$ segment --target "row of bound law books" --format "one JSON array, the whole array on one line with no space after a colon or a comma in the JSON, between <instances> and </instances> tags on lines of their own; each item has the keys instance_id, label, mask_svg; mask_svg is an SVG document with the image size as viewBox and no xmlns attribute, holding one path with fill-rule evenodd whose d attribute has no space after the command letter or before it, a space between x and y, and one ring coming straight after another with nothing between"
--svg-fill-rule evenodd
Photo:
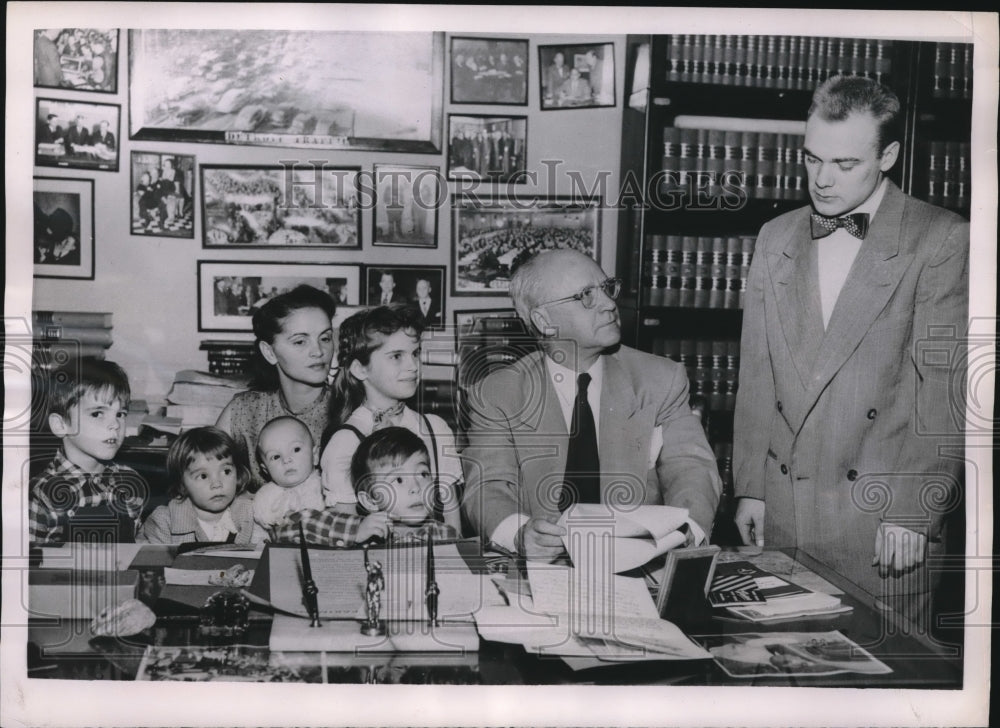
<instances>
[{"instance_id":1,"label":"row of bound law books","mask_svg":"<svg viewBox=\"0 0 1000 728\"><path fill-rule=\"evenodd\" d=\"M972 95L973 55L973 45L965 43L949 43L935 42L932 96L936 98L959 99L970 99Z\"/></svg>"},{"instance_id":2,"label":"row of bound law books","mask_svg":"<svg viewBox=\"0 0 1000 728\"><path fill-rule=\"evenodd\" d=\"M48 369L60 366L70 360L85 357L105 359L107 350L113 345L113 333L112 312L94 312L39 310L32 312L33 359L36 366Z\"/></svg>"},{"instance_id":3,"label":"row of bound law books","mask_svg":"<svg viewBox=\"0 0 1000 728\"><path fill-rule=\"evenodd\" d=\"M954 208L964 209L970 207L971 183L971 144L954 141L931 141L925 153L928 165L928 176L927 201L933 204Z\"/></svg>"},{"instance_id":4,"label":"row of bound law books","mask_svg":"<svg viewBox=\"0 0 1000 728\"><path fill-rule=\"evenodd\" d=\"M828 77L837 74L865 76L881 82L892 70L893 41L882 40L820 37L758 35L669 35L666 53L666 79L672 81L794 90L810 90Z\"/></svg>"},{"instance_id":5,"label":"row of bound law books","mask_svg":"<svg viewBox=\"0 0 1000 728\"><path fill-rule=\"evenodd\" d=\"M739 340L706 340L657 338L652 341L652 353L674 360L684 365L687 371L692 395L700 395L708 401L710 409L715 411L732 410L735 406L738 383L740 344Z\"/></svg>"},{"instance_id":6,"label":"row of bound law books","mask_svg":"<svg viewBox=\"0 0 1000 728\"><path fill-rule=\"evenodd\" d=\"M663 133L664 145L661 191L694 186L710 198L726 194L731 195L740 190L750 197L760 199L805 199L807 194L802 135L788 133L664 127Z\"/></svg>"},{"instance_id":7,"label":"row of bound law books","mask_svg":"<svg viewBox=\"0 0 1000 728\"><path fill-rule=\"evenodd\" d=\"M741 308L750 264L756 240L754 236L732 236L722 237L663 235L650 235L644 255L641 280L641 301L642 305L708 308Z\"/></svg>"},{"instance_id":8,"label":"row of bound law books","mask_svg":"<svg viewBox=\"0 0 1000 728\"><path fill-rule=\"evenodd\" d=\"M205 340L200 344L199 349L207 353L209 373L221 375L243 375L248 374L254 350L254 342L245 340Z\"/></svg>"}]
</instances>

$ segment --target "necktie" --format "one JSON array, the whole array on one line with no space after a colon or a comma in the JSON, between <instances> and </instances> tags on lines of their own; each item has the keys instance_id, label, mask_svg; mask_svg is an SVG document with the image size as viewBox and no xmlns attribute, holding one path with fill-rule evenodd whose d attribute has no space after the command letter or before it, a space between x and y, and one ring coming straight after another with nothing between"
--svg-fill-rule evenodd
<instances>
[{"instance_id":1,"label":"necktie","mask_svg":"<svg viewBox=\"0 0 1000 728\"><path fill-rule=\"evenodd\" d=\"M567 455L564 485L560 493L558 507L561 512L574 503L600 503L600 469L596 428L592 411L587 398L587 389L591 379L588 373L579 374L577 392L573 407L573 411Z\"/></svg>"},{"instance_id":2,"label":"necktie","mask_svg":"<svg viewBox=\"0 0 1000 728\"><path fill-rule=\"evenodd\" d=\"M863 240L867 234L869 223L869 215L865 213L855 213L838 217L828 217L815 213L811 213L811 233L813 240L831 235L837 229L842 227L849 233L855 237Z\"/></svg>"}]
</instances>

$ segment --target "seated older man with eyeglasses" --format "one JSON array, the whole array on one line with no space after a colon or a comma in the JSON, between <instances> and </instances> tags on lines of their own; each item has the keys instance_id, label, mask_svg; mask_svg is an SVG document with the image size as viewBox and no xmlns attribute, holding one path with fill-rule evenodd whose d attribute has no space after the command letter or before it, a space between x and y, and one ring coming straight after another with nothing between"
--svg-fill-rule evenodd
<instances>
[{"instance_id":1,"label":"seated older man with eyeglasses","mask_svg":"<svg viewBox=\"0 0 1000 728\"><path fill-rule=\"evenodd\" d=\"M616 301L622 282L606 275L593 259L571 250L549 250L532 257L514 271L509 289L516 311L538 336L542 349L488 375L467 394L470 407L469 445L462 454L466 483L463 511L480 537L532 559L553 561L563 553L559 516L572 502L616 505L661 504L689 508L689 544L707 542L722 489L716 462L699 420L689 407L687 372L681 364L620 345L620 320Z\"/></svg>"}]
</instances>

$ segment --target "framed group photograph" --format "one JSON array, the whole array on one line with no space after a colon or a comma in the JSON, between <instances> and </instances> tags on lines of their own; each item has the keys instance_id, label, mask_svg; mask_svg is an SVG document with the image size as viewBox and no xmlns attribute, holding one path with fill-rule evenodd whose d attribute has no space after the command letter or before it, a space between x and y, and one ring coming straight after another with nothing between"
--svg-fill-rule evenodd
<instances>
[{"instance_id":1,"label":"framed group photograph","mask_svg":"<svg viewBox=\"0 0 1000 728\"><path fill-rule=\"evenodd\" d=\"M119 171L119 146L120 106L115 104L92 103L46 98L36 98L35 165L109 171Z\"/></svg>"},{"instance_id":2,"label":"framed group photograph","mask_svg":"<svg viewBox=\"0 0 1000 728\"><path fill-rule=\"evenodd\" d=\"M614 52L613 43L557 45L538 46L541 110L574 108L613 107L616 102Z\"/></svg>"},{"instance_id":3,"label":"framed group photograph","mask_svg":"<svg viewBox=\"0 0 1000 728\"><path fill-rule=\"evenodd\" d=\"M149 30L129 30L129 134L132 139L336 149L432 153L440 153L443 106L444 33L287 30L177 29Z\"/></svg>"},{"instance_id":4,"label":"framed group photograph","mask_svg":"<svg viewBox=\"0 0 1000 728\"><path fill-rule=\"evenodd\" d=\"M360 304L360 265L307 264L231 261L199 261L197 270L198 288L198 331L252 331L251 319L254 312L271 299L302 284L307 284L328 293L338 305L355 306Z\"/></svg>"},{"instance_id":5,"label":"framed group photograph","mask_svg":"<svg viewBox=\"0 0 1000 728\"><path fill-rule=\"evenodd\" d=\"M514 183L525 181L527 138L527 116L472 115L449 115L448 137L449 141L448 168L448 180L471 179L501 183Z\"/></svg>"},{"instance_id":6,"label":"framed group photograph","mask_svg":"<svg viewBox=\"0 0 1000 728\"><path fill-rule=\"evenodd\" d=\"M119 29L57 28L53 29L35 29L34 34L33 58L34 70L34 87L65 89L114 94L118 92L118 55Z\"/></svg>"},{"instance_id":7,"label":"framed group photograph","mask_svg":"<svg viewBox=\"0 0 1000 728\"><path fill-rule=\"evenodd\" d=\"M285 247L356 249L361 247L360 220L357 180L360 167L315 166L311 164L284 166L201 165L202 215L203 243L204 248Z\"/></svg>"},{"instance_id":8,"label":"framed group photograph","mask_svg":"<svg viewBox=\"0 0 1000 728\"><path fill-rule=\"evenodd\" d=\"M184 238L194 238L195 157L191 155L142 151L132 151L131 156L131 217L130 230L132 235Z\"/></svg>"},{"instance_id":9,"label":"framed group photograph","mask_svg":"<svg viewBox=\"0 0 1000 728\"><path fill-rule=\"evenodd\" d=\"M445 286L445 266L399 266L389 265L383 266L371 265L366 267L365 304L369 306L385 305L391 303L408 303L414 305L421 312L426 329L443 329L446 319Z\"/></svg>"},{"instance_id":10,"label":"framed group photograph","mask_svg":"<svg viewBox=\"0 0 1000 728\"><path fill-rule=\"evenodd\" d=\"M43 278L67 278L93 280L95 275L94 256L94 181L87 179L69 179L42 177L34 177L33 197L34 203L34 239L33 243L34 277Z\"/></svg>"},{"instance_id":11,"label":"framed group photograph","mask_svg":"<svg viewBox=\"0 0 1000 728\"><path fill-rule=\"evenodd\" d=\"M460 195L452 200L452 294L459 296L498 296L507 294L512 269L523 260L545 249L567 248L579 251L599 262L601 221L599 198L582 199L525 195L514 199L502 197L489 198Z\"/></svg>"},{"instance_id":12,"label":"framed group photograph","mask_svg":"<svg viewBox=\"0 0 1000 728\"><path fill-rule=\"evenodd\" d=\"M527 105L527 84L529 43L527 39L452 37L450 53L451 63L451 103Z\"/></svg>"},{"instance_id":13,"label":"framed group photograph","mask_svg":"<svg viewBox=\"0 0 1000 728\"><path fill-rule=\"evenodd\" d=\"M438 209L444 202L447 192L438 167L405 166L375 164L374 169L375 205L373 219L373 245L427 248L437 248Z\"/></svg>"}]
</instances>

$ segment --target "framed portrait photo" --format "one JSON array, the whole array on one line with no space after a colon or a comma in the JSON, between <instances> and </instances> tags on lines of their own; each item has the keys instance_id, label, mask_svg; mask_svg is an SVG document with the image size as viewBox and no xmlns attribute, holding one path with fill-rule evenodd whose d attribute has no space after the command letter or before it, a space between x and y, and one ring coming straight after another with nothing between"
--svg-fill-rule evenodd
<instances>
[{"instance_id":1,"label":"framed portrait photo","mask_svg":"<svg viewBox=\"0 0 1000 728\"><path fill-rule=\"evenodd\" d=\"M478 115L448 115L448 137L449 143L448 166L448 180L471 179L507 184L525 182L527 139L527 116Z\"/></svg>"},{"instance_id":2,"label":"framed portrait photo","mask_svg":"<svg viewBox=\"0 0 1000 728\"><path fill-rule=\"evenodd\" d=\"M199 261L197 270L198 288L198 331L252 331L251 319L254 312L271 299L302 284L310 285L329 294L338 306L357 306L360 302L360 265L303 264L268 262L218 261Z\"/></svg>"},{"instance_id":3,"label":"framed portrait photo","mask_svg":"<svg viewBox=\"0 0 1000 728\"><path fill-rule=\"evenodd\" d=\"M131 156L131 214L130 231L132 235L183 238L194 238L195 157L191 155L142 151L132 151Z\"/></svg>"},{"instance_id":4,"label":"framed portrait photo","mask_svg":"<svg viewBox=\"0 0 1000 728\"><path fill-rule=\"evenodd\" d=\"M420 266L368 265L366 270L365 303L369 306L376 306L391 303L408 303L415 306L421 312L426 329L443 329L446 321L445 278L445 266Z\"/></svg>"},{"instance_id":5,"label":"framed portrait photo","mask_svg":"<svg viewBox=\"0 0 1000 728\"><path fill-rule=\"evenodd\" d=\"M716 565L721 549L717 544L694 548L677 548L667 552L665 563L656 601L657 610L661 618L680 624L684 624L696 619L704 612L705 600L711 585Z\"/></svg>"},{"instance_id":6,"label":"framed portrait photo","mask_svg":"<svg viewBox=\"0 0 1000 728\"><path fill-rule=\"evenodd\" d=\"M527 84L529 49L529 41L524 39L452 37L450 53L451 93L451 103L527 105Z\"/></svg>"},{"instance_id":7,"label":"framed portrait photo","mask_svg":"<svg viewBox=\"0 0 1000 728\"><path fill-rule=\"evenodd\" d=\"M452 201L452 294L458 296L503 296L507 294L511 271L522 260L544 249L569 248L577 250L599 261L601 224L601 203L599 198L550 197L525 195L516 198L457 195Z\"/></svg>"},{"instance_id":8,"label":"framed portrait photo","mask_svg":"<svg viewBox=\"0 0 1000 728\"><path fill-rule=\"evenodd\" d=\"M51 88L114 94L118 92L118 55L119 29L66 28L34 30L33 58L34 62L34 87Z\"/></svg>"},{"instance_id":9,"label":"framed portrait photo","mask_svg":"<svg viewBox=\"0 0 1000 728\"><path fill-rule=\"evenodd\" d=\"M201 165L203 248L267 248L276 247L356 249L361 247L357 178L361 167L335 167L320 162L269 166Z\"/></svg>"},{"instance_id":10,"label":"framed portrait photo","mask_svg":"<svg viewBox=\"0 0 1000 728\"><path fill-rule=\"evenodd\" d=\"M94 181L87 179L69 179L42 177L34 177L33 197L34 203L34 278L67 278L93 280L95 275L94 212Z\"/></svg>"},{"instance_id":11,"label":"framed portrait photo","mask_svg":"<svg viewBox=\"0 0 1000 728\"><path fill-rule=\"evenodd\" d=\"M118 143L120 122L120 106L115 104L92 103L45 98L36 98L35 165L105 171L118 171L120 147Z\"/></svg>"},{"instance_id":12,"label":"framed portrait photo","mask_svg":"<svg viewBox=\"0 0 1000 728\"><path fill-rule=\"evenodd\" d=\"M440 32L379 32L308 30L143 29L129 31L129 134L132 139L355 150L440 153L443 104L444 34Z\"/></svg>"},{"instance_id":13,"label":"framed portrait photo","mask_svg":"<svg viewBox=\"0 0 1000 728\"><path fill-rule=\"evenodd\" d=\"M375 201L372 242L376 246L388 246L430 248L437 248L438 209L444 204L447 194L446 186L438 167L385 165L375 164L374 169L374 193Z\"/></svg>"},{"instance_id":14,"label":"framed portrait photo","mask_svg":"<svg viewBox=\"0 0 1000 728\"><path fill-rule=\"evenodd\" d=\"M541 110L604 107L612 107L616 105L614 47L612 43L554 45L538 46Z\"/></svg>"}]
</instances>

